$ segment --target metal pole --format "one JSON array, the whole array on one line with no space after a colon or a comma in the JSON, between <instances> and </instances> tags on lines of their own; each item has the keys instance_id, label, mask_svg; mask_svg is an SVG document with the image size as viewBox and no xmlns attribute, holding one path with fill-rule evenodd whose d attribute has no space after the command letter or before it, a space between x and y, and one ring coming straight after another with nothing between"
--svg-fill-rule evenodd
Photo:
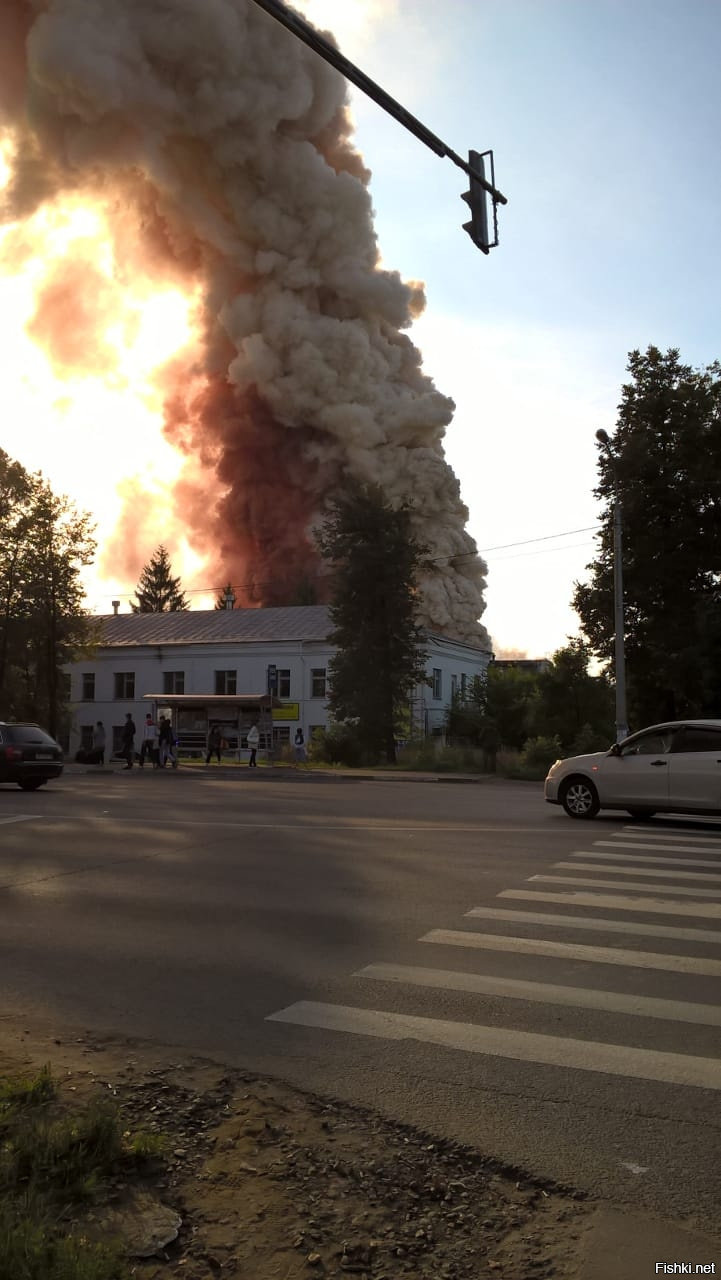
<instances>
[{"instance_id":1,"label":"metal pole","mask_svg":"<svg viewBox=\"0 0 721 1280\"><path fill-rule=\"evenodd\" d=\"M615 691L616 713L616 741L621 742L629 733L627 721L625 667L623 581L622 554L622 511L614 469L614 614L615 638Z\"/></svg>"},{"instance_id":2,"label":"metal pole","mask_svg":"<svg viewBox=\"0 0 721 1280\"><path fill-rule=\"evenodd\" d=\"M608 433L600 428L596 433L596 438L605 447L611 470L614 497L613 518L613 546L614 560L613 564L614 586L614 665L615 687L616 741L619 742L628 736L625 667L623 582L622 543L622 508L620 498L617 467Z\"/></svg>"}]
</instances>

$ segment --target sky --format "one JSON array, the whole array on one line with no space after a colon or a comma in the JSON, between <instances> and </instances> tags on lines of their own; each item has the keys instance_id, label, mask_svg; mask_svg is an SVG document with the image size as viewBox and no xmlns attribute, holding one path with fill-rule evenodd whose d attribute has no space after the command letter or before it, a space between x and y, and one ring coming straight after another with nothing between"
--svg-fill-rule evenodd
<instances>
[{"instance_id":1,"label":"sky","mask_svg":"<svg viewBox=\"0 0 721 1280\"><path fill-rule=\"evenodd\" d=\"M500 246L484 257L461 228L469 213L460 197L469 181L448 159L440 159L371 101L350 87L357 143L372 174L371 191L383 264L425 284L428 306L410 333L439 389L458 406L446 438L446 454L459 479L472 533L489 566L484 619L497 653L552 654L579 626L570 604L573 586L594 554L596 429L613 431L628 352L639 346L679 347L683 360L699 367L721 356L718 310L721 179L717 157L721 91L717 69L721 8L714 0L444 0L298 0L298 7L316 23L334 30L342 51L460 155L494 148L497 184L509 200L499 211ZM59 442L50 422L34 421L32 432L18 431L34 369L20 366L10 338L22 316L21 300L9 287L0 294L0 445L30 468L42 467L54 486L93 510L105 531L119 508L112 491L132 474L148 438L148 395L114 421L112 397L106 404L102 433L90 413L70 448ZM146 319L158 336L158 358L184 318L172 299L156 299ZM136 584L98 579L88 581L91 608L107 613L112 595L128 596ZM176 466L169 446L158 446L146 464L162 478ZM83 386L75 383L65 393L82 400Z\"/></svg>"}]
</instances>

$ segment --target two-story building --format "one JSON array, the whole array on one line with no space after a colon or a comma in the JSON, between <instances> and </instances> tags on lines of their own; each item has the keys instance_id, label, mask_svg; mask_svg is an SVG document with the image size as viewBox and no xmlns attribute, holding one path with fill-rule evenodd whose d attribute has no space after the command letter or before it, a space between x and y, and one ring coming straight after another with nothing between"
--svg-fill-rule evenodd
<instances>
[{"instance_id":1,"label":"two-story building","mask_svg":"<svg viewBox=\"0 0 721 1280\"><path fill-rule=\"evenodd\" d=\"M73 719L68 746L72 756L81 747L89 746L94 724L102 721L112 753L119 749L126 712L131 712L139 731L147 712L171 715L181 752L200 753L210 725L219 724L230 751L242 750L250 723L259 723L262 750L291 743L296 729L302 727L307 742L316 727L326 727L329 666L335 650L327 639L332 629L327 606L113 614L98 618L100 641L91 658L80 660L69 667ZM462 692L473 677L485 672L491 653L448 638L427 634L427 682L418 686L411 704L413 731L417 736L442 734L446 713L455 692Z\"/></svg>"}]
</instances>

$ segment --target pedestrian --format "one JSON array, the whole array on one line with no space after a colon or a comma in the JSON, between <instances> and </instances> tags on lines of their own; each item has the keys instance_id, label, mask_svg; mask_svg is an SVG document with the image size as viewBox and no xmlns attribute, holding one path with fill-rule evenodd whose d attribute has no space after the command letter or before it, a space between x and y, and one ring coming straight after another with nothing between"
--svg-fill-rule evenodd
<instances>
[{"instance_id":1,"label":"pedestrian","mask_svg":"<svg viewBox=\"0 0 721 1280\"><path fill-rule=\"evenodd\" d=\"M178 766L174 751L173 734L171 723L167 717L161 717L159 724L158 743L159 741L159 764L164 769L170 756L174 768Z\"/></svg>"},{"instance_id":2,"label":"pedestrian","mask_svg":"<svg viewBox=\"0 0 721 1280\"><path fill-rule=\"evenodd\" d=\"M134 758L134 744L136 729L131 713L127 712L125 724L123 727L121 754L126 760L126 769L132 769Z\"/></svg>"},{"instance_id":3,"label":"pedestrian","mask_svg":"<svg viewBox=\"0 0 721 1280\"><path fill-rule=\"evenodd\" d=\"M157 738L157 727L154 722L151 713L147 713L145 723L143 727L143 738L141 746L140 759L140 768L144 766L146 756L149 755L154 768L158 766Z\"/></svg>"},{"instance_id":4,"label":"pedestrian","mask_svg":"<svg viewBox=\"0 0 721 1280\"><path fill-rule=\"evenodd\" d=\"M249 764L248 767L257 767L256 753L259 745L260 737L259 730L257 724L253 723L247 734L247 745L250 752Z\"/></svg>"},{"instance_id":5,"label":"pedestrian","mask_svg":"<svg viewBox=\"0 0 721 1280\"><path fill-rule=\"evenodd\" d=\"M221 748L222 736L219 726L213 725L209 731L207 739L207 745L206 766L210 763L211 756L216 753L218 763L221 764Z\"/></svg>"},{"instance_id":6,"label":"pedestrian","mask_svg":"<svg viewBox=\"0 0 721 1280\"><path fill-rule=\"evenodd\" d=\"M306 750L303 731L299 726L296 731L294 741L294 747L296 763L302 763L306 761Z\"/></svg>"},{"instance_id":7,"label":"pedestrian","mask_svg":"<svg viewBox=\"0 0 721 1280\"><path fill-rule=\"evenodd\" d=\"M95 756L95 762L104 765L105 761L106 737L105 731L102 722L98 721L93 732L92 743L92 749Z\"/></svg>"}]
</instances>

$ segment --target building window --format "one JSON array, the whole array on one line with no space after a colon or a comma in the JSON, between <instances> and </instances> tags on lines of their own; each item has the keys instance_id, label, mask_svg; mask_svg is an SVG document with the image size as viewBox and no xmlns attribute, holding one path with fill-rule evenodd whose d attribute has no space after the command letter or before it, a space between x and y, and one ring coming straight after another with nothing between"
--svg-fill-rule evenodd
<instances>
[{"instance_id":1,"label":"building window","mask_svg":"<svg viewBox=\"0 0 721 1280\"><path fill-rule=\"evenodd\" d=\"M457 698L458 692L458 678L455 674L451 676L451 696L452 700Z\"/></svg>"},{"instance_id":2,"label":"building window","mask_svg":"<svg viewBox=\"0 0 721 1280\"><path fill-rule=\"evenodd\" d=\"M311 698L325 698L326 694L326 668L320 669L311 669Z\"/></svg>"},{"instance_id":3,"label":"building window","mask_svg":"<svg viewBox=\"0 0 721 1280\"><path fill-rule=\"evenodd\" d=\"M114 672L114 695L115 699L133 700L135 696L135 672Z\"/></svg>"},{"instance_id":4,"label":"building window","mask_svg":"<svg viewBox=\"0 0 721 1280\"><path fill-rule=\"evenodd\" d=\"M442 669L433 669L433 680L432 684L433 692L433 698L439 700L442 698Z\"/></svg>"},{"instance_id":5,"label":"building window","mask_svg":"<svg viewBox=\"0 0 721 1280\"><path fill-rule=\"evenodd\" d=\"M165 671L163 674L163 693L167 695L180 694L184 694L184 671Z\"/></svg>"},{"instance_id":6,"label":"building window","mask_svg":"<svg viewBox=\"0 0 721 1280\"><path fill-rule=\"evenodd\" d=\"M95 673L82 673L82 690L81 697L83 701L93 701L95 698Z\"/></svg>"},{"instance_id":7,"label":"building window","mask_svg":"<svg viewBox=\"0 0 721 1280\"><path fill-rule=\"evenodd\" d=\"M461 685L460 683L461 698L464 699L466 698L467 690L467 677L466 673L462 673L461 676Z\"/></svg>"},{"instance_id":8,"label":"building window","mask_svg":"<svg viewBox=\"0 0 721 1280\"><path fill-rule=\"evenodd\" d=\"M94 726L91 724L80 726L80 734L81 732L80 745L81 749L88 752L92 747Z\"/></svg>"},{"instance_id":9,"label":"building window","mask_svg":"<svg viewBox=\"0 0 721 1280\"><path fill-rule=\"evenodd\" d=\"M235 670L215 670L215 695L236 695L237 674Z\"/></svg>"},{"instance_id":10,"label":"building window","mask_svg":"<svg viewBox=\"0 0 721 1280\"><path fill-rule=\"evenodd\" d=\"M274 746L290 746L290 726L275 726L272 732Z\"/></svg>"},{"instance_id":11,"label":"building window","mask_svg":"<svg viewBox=\"0 0 721 1280\"><path fill-rule=\"evenodd\" d=\"M120 756L123 746L124 725L114 725L112 728L112 757L115 758Z\"/></svg>"},{"instance_id":12,"label":"building window","mask_svg":"<svg viewBox=\"0 0 721 1280\"><path fill-rule=\"evenodd\" d=\"M278 669L277 674L278 679L277 696L281 698L289 699L291 695L291 676L290 669Z\"/></svg>"}]
</instances>

